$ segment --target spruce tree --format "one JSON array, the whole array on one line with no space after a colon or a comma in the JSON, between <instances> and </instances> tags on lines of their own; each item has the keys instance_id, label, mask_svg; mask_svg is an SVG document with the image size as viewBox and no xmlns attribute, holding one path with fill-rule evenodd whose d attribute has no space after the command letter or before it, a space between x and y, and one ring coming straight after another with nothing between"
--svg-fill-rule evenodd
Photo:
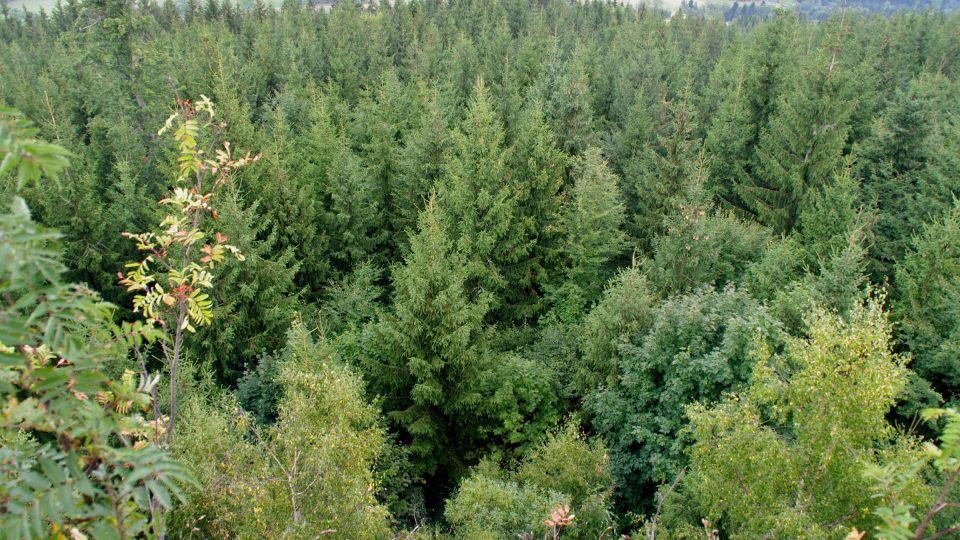
<instances>
[{"instance_id":1,"label":"spruce tree","mask_svg":"<svg viewBox=\"0 0 960 540\"><path fill-rule=\"evenodd\" d=\"M537 91L544 105L544 110L557 136L558 146L568 154L577 155L584 151L587 147L598 143L595 131L590 82L584 64L570 59L564 60L557 50L553 56L553 60L546 68L546 72Z\"/></svg>"},{"instance_id":2,"label":"spruce tree","mask_svg":"<svg viewBox=\"0 0 960 540\"><path fill-rule=\"evenodd\" d=\"M361 161L349 146L345 134L341 133L337 146L333 150L332 158L325 183L326 196L329 206L325 209L324 218L325 231L331 238L331 255L339 270L347 271L359 263L372 259L378 260L387 255L380 250L387 237L386 219L376 187L366 168L362 166Z\"/></svg>"},{"instance_id":3,"label":"spruce tree","mask_svg":"<svg viewBox=\"0 0 960 540\"><path fill-rule=\"evenodd\" d=\"M759 258L770 242L771 238L768 230L752 222L744 222L727 211L717 209L709 192L705 190L707 164L701 159L685 183L683 193L669 199L670 207L663 218L665 232L653 240L653 257L643 265L651 282L662 295L668 296L689 291L704 285L720 287L738 282L749 264Z\"/></svg>"},{"instance_id":4,"label":"spruce tree","mask_svg":"<svg viewBox=\"0 0 960 540\"><path fill-rule=\"evenodd\" d=\"M271 223L263 217L257 202L244 206L241 194L236 188L230 187L218 195L218 223L224 235L224 242L228 241L243 252L245 260L241 262L230 260L218 268L217 285L211 295L215 306L213 322L197 338L193 345L198 353L213 365L221 381L232 383L251 365L255 365L261 354L281 348L297 305L298 293L294 280L298 267L292 248L278 249L275 233L271 233Z\"/></svg>"},{"instance_id":5,"label":"spruce tree","mask_svg":"<svg viewBox=\"0 0 960 540\"><path fill-rule=\"evenodd\" d=\"M869 204L875 204L880 211L876 228L876 244L872 250L872 270L877 278L893 277L895 261L902 259L910 245L912 236L920 232L922 225L952 206L953 197L960 189L960 181L952 174L941 175L939 164L950 158L952 148L946 145L951 125L949 112L941 109L939 105L949 93L950 84L942 77L932 76L911 81L908 87L897 92L880 116L873 123L869 136L858 145L856 175L863 184L863 200Z\"/></svg>"},{"instance_id":6,"label":"spruce tree","mask_svg":"<svg viewBox=\"0 0 960 540\"><path fill-rule=\"evenodd\" d=\"M272 129L273 134L270 145L265 149L264 158L258 169L261 174L257 184L250 189L250 193L257 193L260 207L271 226L269 233L276 243L275 247L279 250L292 249L299 266L295 279L298 288L305 288L310 297L315 297L331 274L330 239L322 220L325 201L321 190L325 182L314 175L327 174L324 165L329 161L328 150L322 138L312 139L316 147L305 146L302 138L290 136L282 116L278 115ZM316 133L318 126L312 123L310 133Z\"/></svg>"},{"instance_id":7,"label":"spruce tree","mask_svg":"<svg viewBox=\"0 0 960 540\"><path fill-rule=\"evenodd\" d=\"M370 179L370 186L373 190L374 201L382 214L383 235L392 238L402 232L400 209L394 197L400 189L397 183L402 171L403 142L414 118L418 116L416 95L411 95L400 81L395 70L389 69L382 74L380 84L358 106L352 124L358 127L355 139L359 144L359 155Z\"/></svg>"},{"instance_id":8,"label":"spruce tree","mask_svg":"<svg viewBox=\"0 0 960 540\"><path fill-rule=\"evenodd\" d=\"M516 187L508 178L508 151L503 147L504 131L488 99L487 90L482 80L478 78L466 117L460 129L454 132L452 152L446 167L446 176L439 189L437 204L442 213L450 238L465 258L468 292L474 297L484 290L494 294L492 308L499 310L504 304L503 292L519 287L524 275L517 265L528 257L532 246L532 240L523 228L517 226L518 213Z\"/></svg>"},{"instance_id":9,"label":"spruce tree","mask_svg":"<svg viewBox=\"0 0 960 540\"><path fill-rule=\"evenodd\" d=\"M573 170L574 183L563 211L562 228L566 236L563 246L565 265L562 276L563 281L554 285L550 294L556 315L562 320L577 320L584 314L583 310L598 298L606 282L613 274L613 261L627 249L627 237L621 229L625 215L625 209L618 185L618 178L609 168L599 149L590 147L576 163Z\"/></svg>"},{"instance_id":10,"label":"spruce tree","mask_svg":"<svg viewBox=\"0 0 960 540\"><path fill-rule=\"evenodd\" d=\"M464 467L464 454L477 428L476 421L482 399L477 391L483 378L486 334L482 322L487 309L485 298L471 300L466 289L467 280L466 263L446 235L437 209L431 201L420 217L419 230L410 240L410 252L393 273L394 300L392 309L374 329L374 346L368 368L375 391L384 397L383 407L389 421L401 431L404 442L408 443L415 474L443 477Z\"/></svg>"},{"instance_id":11,"label":"spruce tree","mask_svg":"<svg viewBox=\"0 0 960 540\"><path fill-rule=\"evenodd\" d=\"M407 140L400 157L400 172L392 189L392 197L395 206L394 243L401 252L405 250L408 237L416 228L418 215L424 208L428 197L432 190L437 189L440 181L444 176L446 155L450 150L451 140L444 114L440 107L438 89L430 89L425 114L421 117L419 126L412 131Z\"/></svg>"},{"instance_id":12,"label":"spruce tree","mask_svg":"<svg viewBox=\"0 0 960 540\"><path fill-rule=\"evenodd\" d=\"M724 56L713 75L711 86L714 92L722 94L717 112L708 128L705 143L710 160L709 185L724 206L735 208L744 206L737 194L736 186L746 179L750 165L756 128L751 122L750 96L747 94L746 79L751 67L746 64L742 54Z\"/></svg>"},{"instance_id":13,"label":"spruce tree","mask_svg":"<svg viewBox=\"0 0 960 540\"><path fill-rule=\"evenodd\" d=\"M894 312L900 325L901 334L913 357L912 365L917 372L931 383L949 402L954 402L960 394L960 367L957 362L957 356L960 351L960 283L957 278L960 274L960 202L955 201L954 207L926 226L913 242L904 258L898 264L896 270L896 288L897 298L894 304Z\"/></svg>"},{"instance_id":14,"label":"spruce tree","mask_svg":"<svg viewBox=\"0 0 960 540\"><path fill-rule=\"evenodd\" d=\"M632 227L643 248L649 248L652 238L663 232L664 222L668 202L680 194L690 177L697 174L696 166L702 142L694 136L696 128L696 112L690 99L692 90L688 85L683 94L663 107L664 118L659 120L661 127L655 133L654 138L634 164L631 172L635 175L627 182L635 205L632 209Z\"/></svg>"},{"instance_id":15,"label":"spruce tree","mask_svg":"<svg viewBox=\"0 0 960 540\"><path fill-rule=\"evenodd\" d=\"M524 110L518 122L516 140L511 149L508 160L509 181L516 191L516 225L531 243L528 257L511 268L509 272L517 277L514 287L508 291L507 303L513 319L526 318L538 312L539 297L551 273L559 268L559 251L562 240L560 198L569 159L555 144L555 135L547 123L539 101L533 99Z\"/></svg>"},{"instance_id":16,"label":"spruce tree","mask_svg":"<svg viewBox=\"0 0 960 540\"><path fill-rule=\"evenodd\" d=\"M754 170L750 181L740 185L739 194L761 222L769 225L779 232L789 232L796 226L798 217L810 194L826 185L843 165L843 154L847 143L848 123L853 104L845 98L845 86L850 82L834 59L815 54L808 59L804 70L797 74L790 89L779 101L777 110L761 133L754 162Z\"/></svg>"}]
</instances>

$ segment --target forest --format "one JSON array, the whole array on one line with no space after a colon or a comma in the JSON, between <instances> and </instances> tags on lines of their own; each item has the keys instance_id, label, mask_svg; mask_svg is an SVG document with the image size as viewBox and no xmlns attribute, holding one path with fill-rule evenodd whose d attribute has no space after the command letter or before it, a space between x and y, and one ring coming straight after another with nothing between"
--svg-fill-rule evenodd
<instances>
[{"instance_id":1,"label":"forest","mask_svg":"<svg viewBox=\"0 0 960 540\"><path fill-rule=\"evenodd\" d=\"M229 0L65 0L51 10L0 13L0 538L163 538L892 540L960 538L960 96L960 16L941 2L895 13L821 7L821 16L766 5L745 17L686 5L673 14L650 6L558 0L412 0L393 3L239 5Z\"/></svg>"}]
</instances>

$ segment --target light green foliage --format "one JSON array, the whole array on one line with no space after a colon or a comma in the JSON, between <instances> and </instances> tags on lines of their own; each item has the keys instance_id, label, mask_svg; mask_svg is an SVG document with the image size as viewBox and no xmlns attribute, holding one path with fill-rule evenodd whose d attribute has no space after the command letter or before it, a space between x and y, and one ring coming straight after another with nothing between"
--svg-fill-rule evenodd
<instances>
[{"instance_id":1,"label":"light green foliage","mask_svg":"<svg viewBox=\"0 0 960 540\"><path fill-rule=\"evenodd\" d=\"M6 107L0 107L0 178L10 171L16 171L17 189L22 188L25 184L39 182L42 175L55 181L69 164L70 153L60 146L36 139L38 131L33 124L17 111Z\"/></svg>"},{"instance_id":2,"label":"light green foliage","mask_svg":"<svg viewBox=\"0 0 960 540\"><path fill-rule=\"evenodd\" d=\"M599 388L615 386L619 378L618 351L621 340L626 336L643 334L653 322L653 313L656 302L645 276L636 265L619 273L608 285L601 299L586 316L581 327L581 356L572 376L575 394L579 396L589 396Z\"/></svg>"},{"instance_id":3,"label":"light green foliage","mask_svg":"<svg viewBox=\"0 0 960 540\"><path fill-rule=\"evenodd\" d=\"M864 469L864 478L874 484L875 497L887 504L877 507L873 512L882 521L876 528L878 540L908 540L922 538L941 538L956 534L960 529L956 514L957 501L948 500L955 497L955 485L960 476L960 413L953 409L925 409L921 415L924 420L931 423L942 420L943 426L939 445L929 442L924 445L922 455L913 462L886 464L882 466L870 464ZM934 502L925 515L916 511L917 490L927 487L919 474L930 465L940 476L934 485L939 491Z\"/></svg>"},{"instance_id":4,"label":"light green foliage","mask_svg":"<svg viewBox=\"0 0 960 540\"><path fill-rule=\"evenodd\" d=\"M515 477L520 483L563 494L568 497L571 511L576 517L572 526L563 530L563 537L586 539L598 538L613 531L612 499L614 482L610 469L610 460L605 447L600 440L587 441L576 422L569 422L564 426L549 433L544 441L527 454L517 469Z\"/></svg>"},{"instance_id":5,"label":"light green foliage","mask_svg":"<svg viewBox=\"0 0 960 540\"><path fill-rule=\"evenodd\" d=\"M549 433L544 441L527 453L516 470L505 470L490 462L482 462L462 483L445 508L445 515L454 527L458 538L482 538L511 539L524 532L533 532L537 538L545 532L544 521L552 511L564 504L575 517L571 525L562 529L561 536L574 539L593 539L612 532L611 496L613 484L606 452L602 443L587 441L576 423L572 422Z\"/></svg>"},{"instance_id":6,"label":"light green foliage","mask_svg":"<svg viewBox=\"0 0 960 540\"><path fill-rule=\"evenodd\" d=\"M457 492L448 502L445 511L445 518L456 528L458 538L482 540L503 540L515 538L517 534L530 531L541 534L544 530L543 520L553 508L566 502L567 498L562 494L544 491L509 480L482 475L473 475L462 482Z\"/></svg>"},{"instance_id":7,"label":"light green foliage","mask_svg":"<svg viewBox=\"0 0 960 540\"><path fill-rule=\"evenodd\" d=\"M689 409L693 439L690 472L684 481L701 515L720 525L730 538L842 538L852 526L866 531L872 525L870 492L860 483L861 469L867 463L902 462L912 446L898 437L885 418L908 378L904 359L890 352L890 326L877 301L870 301L846 321L824 311L816 312L808 324L809 338L790 338L783 353L777 355L761 344L754 349L753 381L748 389L711 408L700 404Z\"/></svg>"},{"instance_id":8,"label":"light green foliage","mask_svg":"<svg viewBox=\"0 0 960 540\"><path fill-rule=\"evenodd\" d=\"M683 430L687 424L686 408L693 403L711 403L721 398L723 394L743 388L749 379L753 363L748 356L756 339L775 346L781 338L777 325L761 306L746 294L731 287L720 291L703 289L685 296L673 297L655 308L652 313L652 322L644 325L626 325L616 344L614 355L618 377L612 382L598 388L590 400L594 427L604 438L610 450L613 470L622 489L622 497L632 505L644 505L643 496L653 484L672 480L686 462L685 450L688 444Z\"/></svg>"},{"instance_id":9,"label":"light green foliage","mask_svg":"<svg viewBox=\"0 0 960 540\"><path fill-rule=\"evenodd\" d=\"M191 493L176 522L186 531L197 526L204 535L218 538L311 537L331 530L348 538L388 538L386 510L375 501L376 490L372 468L386 441L377 421L377 411L362 400L364 386L356 374L332 358L326 343L315 341L299 321L295 321L288 335L287 347L277 361L277 381L283 392L278 404L276 423L268 427L255 424L230 398L214 396L209 402L202 391L194 393L186 403L173 450L194 471L200 483Z\"/></svg>"},{"instance_id":10,"label":"light green foliage","mask_svg":"<svg viewBox=\"0 0 960 540\"><path fill-rule=\"evenodd\" d=\"M185 470L151 442L160 423L146 420L156 379L140 377L127 370L117 379L110 379L105 369L127 354L128 347L156 339L158 335L140 323L118 326L112 322L113 308L84 286L65 283L56 241L58 234L33 223L22 199L17 199L12 212L0 216L0 294L5 298L0 312L0 393L4 397L0 415L0 498L3 502L0 525L3 534L21 538L74 537L121 538L142 535L149 537L158 532L161 524L155 521L151 511L171 507L189 478Z\"/></svg>"}]
</instances>

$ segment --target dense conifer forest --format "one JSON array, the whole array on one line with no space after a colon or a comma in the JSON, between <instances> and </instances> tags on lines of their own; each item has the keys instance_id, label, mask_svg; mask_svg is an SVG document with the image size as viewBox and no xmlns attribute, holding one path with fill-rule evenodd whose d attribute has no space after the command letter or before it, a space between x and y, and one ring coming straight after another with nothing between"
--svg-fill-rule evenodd
<instances>
[{"instance_id":1,"label":"dense conifer forest","mask_svg":"<svg viewBox=\"0 0 960 540\"><path fill-rule=\"evenodd\" d=\"M960 20L951 2L821 2L685 5L673 14L650 6L552 0L413 0L394 3L239 5L229 0L66 0L51 11L13 12L5 4L0 20L0 503L0 538L689 539L928 539L960 537L960 305Z\"/></svg>"}]
</instances>

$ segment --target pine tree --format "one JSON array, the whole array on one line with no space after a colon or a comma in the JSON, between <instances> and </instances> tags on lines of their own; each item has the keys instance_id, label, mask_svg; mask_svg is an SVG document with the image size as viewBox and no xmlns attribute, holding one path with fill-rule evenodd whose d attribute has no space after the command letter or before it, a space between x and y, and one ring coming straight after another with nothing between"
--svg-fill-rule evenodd
<instances>
[{"instance_id":1,"label":"pine tree","mask_svg":"<svg viewBox=\"0 0 960 540\"><path fill-rule=\"evenodd\" d=\"M482 290L494 293L492 309L500 309L504 302L501 294L518 286L522 276L518 276L515 270L517 264L529 257L532 241L523 228L517 226L517 195L514 184L509 181L507 166L508 152L503 146L504 132L488 99L487 93L483 80L478 78L466 117L461 128L453 134L453 150L446 167L446 177L440 187L437 202L450 238L465 258L468 293L475 296Z\"/></svg>"},{"instance_id":2,"label":"pine tree","mask_svg":"<svg viewBox=\"0 0 960 540\"><path fill-rule=\"evenodd\" d=\"M826 185L843 165L843 156L848 130L848 121L853 106L845 97L845 86L849 81L836 63L836 58L827 58L815 53L807 60L806 67L794 80L792 86L779 102L777 110L761 133L751 180L739 186L739 194L759 220L780 232L789 232L796 226L798 217L810 194Z\"/></svg>"},{"instance_id":3,"label":"pine tree","mask_svg":"<svg viewBox=\"0 0 960 540\"><path fill-rule=\"evenodd\" d=\"M613 273L612 262L626 250L627 238L621 229L624 219L625 210L618 185L618 178L609 168L599 149L590 147L574 166L573 175L575 180L563 212L562 229L567 235L563 246L565 266L561 283L555 284L551 293L551 300L560 319L579 319L583 314L583 309L598 298L605 284Z\"/></svg>"},{"instance_id":4,"label":"pine tree","mask_svg":"<svg viewBox=\"0 0 960 540\"><path fill-rule=\"evenodd\" d=\"M517 225L531 242L528 256L510 269L510 274L515 275L514 286L507 293L506 303L512 319L522 319L537 313L540 294L551 273L559 267L559 250L562 242L560 196L569 159L555 144L555 135L545 120L540 103L534 99L524 110L517 126L518 134L509 154L508 163L509 181L516 191Z\"/></svg>"},{"instance_id":5,"label":"pine tree","mask_svg":"<svg viewBox=\"0 0 960 540\"><path fill-rule=\"evenodd\" d=\"M200 334L192 345L197 353L212 364L221 380L232 383L250 365L254 365L261 354L281 348L296 307L298 293L294 280L298 268L292 248L278 249L275 233L271 233L271 223L263 218L257 202L245 207L240 192L232 186L218 195L218 224L224 236L223 242L228 241L241 250L245 258L243 262L229 261L218 268L218 287L212 291L215 316L211 325Z\"/></svg>"},{"instance_id":6,"label":"pine tree","mask_svg":"<svg viewBox=\"0 0 960 540\"><path fill-rule=\"evenodd\" d=\"M476 423L481 397L477 392L484 374L485 334L482 321L487 309L486 300L471 301L466 290L467 276L465 261L446 236L436 208L431 201L421 215L418 233L410 239L410 251L402 266L396 268L393 277L394 296L393 309L375 329L375 351L368 368L375 391L384 397L383 408L389 420L400 429L409 447L415 474L442 477L464 466L465 445L477 429Z\"/></svg>"}]
</instances>

